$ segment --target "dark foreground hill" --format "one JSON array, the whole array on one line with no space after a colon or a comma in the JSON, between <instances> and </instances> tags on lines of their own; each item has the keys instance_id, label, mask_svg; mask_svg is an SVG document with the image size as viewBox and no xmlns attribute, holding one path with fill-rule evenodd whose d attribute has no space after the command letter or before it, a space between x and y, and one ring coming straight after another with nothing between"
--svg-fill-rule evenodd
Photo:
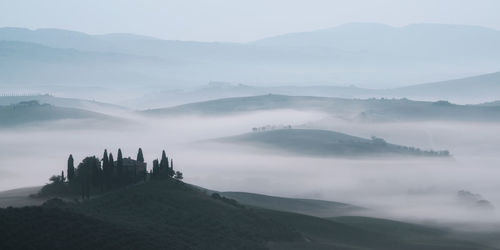
<instances>
[{"instance_id":1,"label":"dark foreground hill","mask_svg":"<svg viewBox=\"0 0 500 250\"><path fill-rule=\"evenodd\" d=\"M366 139L345 134L332 131L308 129L277 129L267 131L257 132L253 132L237 136L222 138L214 141L226 143L233 143L253 146L260 149L268 149L307 155L332 156L358 156L389 155L402 156L406 155L413 156L441 156L448 157L449 151L426 151L416 148L391 144L380 138L373 137L372 139Z\"/></svg>"},{"instance_id":2,"label":"dark foreground hill","mask_svg":"<svg viewBox=\"0 0 500 250\"><path fill-rule=\"evenodd\" d=\"M177 115L204 115L215 116L239 114L259 111L287 109L305 111L317 111L347 119L357 119L365 121L412 121L435 120L470 121L500 121L500 107L496 106L472 105L459 105L450 103L446 101L429 102L404 99L351 99L320 97L274 95L269 95L229 98L187 104L168 108L154 109L143 111L143 114L159 117Z\"/></svg>"},{"instance_id":3,"label":"dark foreground hill","mask_svg":"<svg viewBox=\"0 0 500 250\"><path fill-rule=\"evenodd\" d=\"M224 192L221 194L225 197L233 199L245 205L269 209L303 214L320 217L330 217L363 213L366 209L348 204L344 203L320 200L308 199L302 199L279 197L252 193L240 192Z\"/></svg>"},{"instance_id":4,"label":"dark foreground hill","mask_svg":"<svg viewBox=\"0 0 500 250\"><path fill-rule=\"evenodd\" d=\"M245 207L232 200L218 196L210 196L195 188L173 180L155 180L131 186L102 195L80 203L74 203L52 200L42 207L0 209L0 249L222 249L388 249L492 249L481 245L450 238L445 230L435 234L435 229L429 229L433 234L418 238L401 238L390 232L377 232L376 228L362 228L338 221L332 221L315 217L254 207Z\"/></svg>"},{"instance_id":5,"label":"dark foreground hill","mask_svg":"<svg viewBox=\"0 0 500 250\"><path fill-rule=\"evenodd\" d=\"M28 124L28 123L52 121L67 119L93 119L100 120L111 119L111 117L106 115L90 111L73 108L59 107L47 104L41 104L37 101L27 101L5 106L0 106L0 127L4 127Z\"/></svg>"}]
</instances>

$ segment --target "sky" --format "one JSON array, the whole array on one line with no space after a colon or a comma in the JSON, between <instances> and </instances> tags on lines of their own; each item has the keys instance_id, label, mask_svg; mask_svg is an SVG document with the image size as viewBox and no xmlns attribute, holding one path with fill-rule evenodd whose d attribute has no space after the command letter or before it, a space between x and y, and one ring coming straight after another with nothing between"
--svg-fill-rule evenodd
<instances>
[{"instance_id":1,"label":"sky","mask_svg":"<svg viewBox=\"0 0 500 250\"><path fill-rule=\"evenodd\" d=\"M182 40L209 41L245 42L285 33L307 31L331 27L352 22L374 22L397 26L402 26L413 23L440 23L478 25L500 30L500 16L497 12L500 8L500 1L496 0L84 0L0 0L0 27L55 28L74 30L92 34L115 33L132 33L152 36L165 39Z\"/></svg>"}]
</instances>

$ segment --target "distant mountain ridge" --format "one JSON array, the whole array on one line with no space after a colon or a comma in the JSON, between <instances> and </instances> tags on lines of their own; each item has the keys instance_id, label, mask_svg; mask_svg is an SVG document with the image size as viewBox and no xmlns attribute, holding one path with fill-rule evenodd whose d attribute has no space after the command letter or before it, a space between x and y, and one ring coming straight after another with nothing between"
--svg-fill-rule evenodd
<instances>
[{"instance_id":1,"label":"distant mountain ridge","mask_svg":"<svg viewBox=\"0 0 500 250\"><path fill-rule=\"evenodd\" d=\"M0 28L0 41L20 42L36 44L54 49L75 49L75 56L84 56L86 52L127 55L125 64L119 64L120 73L125 74L127 68L143 76L142 84L152 85L161 83L170 86L178 86L179 82L191 85L213 79L221 79L229 81L251 81L259 85L271 82L276 85L309 84L376 86L397 86L455 78L498 70L500 57L500 32L480 27L455 25L419 24L396 28L377 24L348 24L325 30L290 34L268 38L250 43L232 43L179 41L165 40L129 34L90 35L78 32L53 29L32 30L20 28ZM0 84L15 83L27 75L11 74L9 79L0 79ZM100 76L113 86L131 76L116 79L108 76L109 72ZM99 68L90 68L85 71L73 73L83 77L99 72ZM144 57L157 58L165 63L141 64ZM37 53L31 53L28 61L22 62L28 64L37 60ZM101 84L97 79L89 79L86 84L95 86ZM87 66L91 66L102 60L94 57ZM9 59L0 57L0 61L8 65ZM27 83L36 84L35 79L30 79ZM69 79L68 84L77 79ZM0 48L1 54L5 48ZM140 81L138 76L136 82Z\"/></svg>"},{"instance_id":2,"label":"distant mountain ridge","mask_svg":"<svg viewBox=\"0 0 500 250\"><path fill-rule=\"evenodd\" d=\"M500 31L477 26L423 23L425 24L412 24L400 27L395 27L383 24L369 23L351 23L317 31L293 33L267 38L252 43L264 46L276 46L301 47L305 46L320 47L331 47L347 51L370 51L387 53L420 58L444 55L459 58L465 55L474 55L480 57L496 57L500 55L500 49L498 45L500 41Z\"/></svg>"}]
</instances>

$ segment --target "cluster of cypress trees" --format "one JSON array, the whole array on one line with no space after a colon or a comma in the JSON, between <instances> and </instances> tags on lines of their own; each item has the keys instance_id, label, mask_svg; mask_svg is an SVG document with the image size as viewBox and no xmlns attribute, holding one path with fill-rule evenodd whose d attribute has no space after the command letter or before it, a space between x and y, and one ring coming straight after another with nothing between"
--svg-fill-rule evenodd
<instances>
[{"instance_id":1,"label":"cluster of cypress trees","mask_svg":"<svg viewBox=\"0 0 500 250\"><path fill-rule=\"evenodd\" d=\"M121 149L118 149L116 162L112 153L108 153L105 149L101 160L95 156L91 156L84 158L82 162L75 169L73 156L69 155L67 166L67 178L69 186L75 191L77 190L80 192L82 199L89 198L91 192L102 192L132 184L143 181L145 182L150 179L163 178L174 178L179 180L183 179L182 173L178 171L174 171L173 164L173 159L168 159L163 149L161 161L157 159L153 161L153 168L148 174L141 147L139 148L136 159L131 170L129 166L124 165L124 160ZM61 175L64 184L64 172Z\"/></svg>"},{"instance_id":2,"label":"cluster of cypress trees","mask_svg":"<svg viewBox=\"0 0 500 250\"><path fill-rule=\"evenodd\" d=\"M183 176L181 172L177 171L174 170L173 163L173 159L170 159L170 162L164 150L162 152L161 160L155 159L153 162L153 168L151 172L151 177L154 178L166 178L164 177L179 179L179 180L183 179Z\"/></svg>"}]
</instances>

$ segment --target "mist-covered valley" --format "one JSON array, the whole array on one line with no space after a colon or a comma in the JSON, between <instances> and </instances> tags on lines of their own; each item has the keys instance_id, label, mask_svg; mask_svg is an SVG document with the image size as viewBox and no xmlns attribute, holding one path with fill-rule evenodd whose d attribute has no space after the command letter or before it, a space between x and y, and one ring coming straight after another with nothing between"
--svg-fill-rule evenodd
<instances>
[{"instance_id":1,"label":"mist-covered valley","mask_svg":"<svg viewBox=\"0 0 500 250\"><path fill-rule=\"evenodd\" d=\"M107 1L92 7L87 2L56 4L51 1L32 17L48 12L55 14L30 23L0 21L0 249L176 249L205 250L246 249L250 250L339 249L471 250L500 249L500 46L500 32L495 21L481 27L461 14L450 20L444 17L457 14L450 6L438 11L437 3L411 3L389 0L377 7L367 0L356 4L339 1L319 1L315 4L266 2L266 12L252 4L216 1L199 9L180 9L176 1L133 3L119 2L106 11ZM341 17L343 12L361 11L361 6L376 9L394 22L376 21L365 22L373 13L364 11L362 17ZM93 9L92 16L78 26L79 15L62 19L58 14L67 5L85 12L84 5ZM5 9L0 3L0 16L15 20ZM309 12L312 5L329 10L326 17L320 9ZM476 9L464 3L452 3L467 10ZM422 17L435 12L440 14L437 20ZM408 17L395 17L387 8ZM233 39L210 40L218 35ZM230 7L236 16L222 10ZM145 25L145 20L154 20L154 25ZM311 22L322 23L309 29ZM481 10L489 14L493 7ZM200 39L184 40L193 35Z\"/></svg>"},{"instance_id":2,"label":"mist-covered valley","mask_svg":"<svg viewBox=\"0 0 500 250\"><path fill-rule=\"evenodd\" d=\"M278 196L332 200L369 208L370 214L414 221L432 221L436 223L467 222L495 223L499 219L495 207L500 201L497 191L499 186L497 179L500 161L497 157L499 131L497 122L492 121L476 122L462 119L434 120L434 116L424 120L399 120L373 121L345 119L345 113L340 116L318 110L303 110L304 105L286 104L276 108L271 106L255 110L238 109L226 114L197 114L189 112L169 116L138 112L114 112L114 121L105 122L69 117L54 121L30 123L18 128L10 126L2 128L2 189L41 185L47 182L48 173L56 173L65 166L66 157L71 153L77 162L87 155L100 155L104 148L113 153L120 148L127 155L133 155L139 146L143 149L145 158L151 160L159 157L158 148L164 148L175 157L176 167L184 172L186 181L209 189L221 191L241 191ZM362 147L361 153L354 154L334 148L338 152L311 154L291 149L291 144L300 142L295 139L283 141L273 145L234 142L230 143L214 139L244 135L264 135L277 131L322 131L326 130L338 132L368 141L374 136L390 143L425 150L447 150L451 155L444 157L433 157L428 155L382 154L377 149L385 146L376 144L367 150L356 143L353 147ZM462 201L458 193L462 190L479 194L490 203L492 207L476 205L476 201ZM307 142L310 148L326 146L313 137ZM337 145L350 143L344 138ZM251 109L253 104L241 105ZM258 128L269 131L254 131Z\"/></svg>"}]
</instances>

